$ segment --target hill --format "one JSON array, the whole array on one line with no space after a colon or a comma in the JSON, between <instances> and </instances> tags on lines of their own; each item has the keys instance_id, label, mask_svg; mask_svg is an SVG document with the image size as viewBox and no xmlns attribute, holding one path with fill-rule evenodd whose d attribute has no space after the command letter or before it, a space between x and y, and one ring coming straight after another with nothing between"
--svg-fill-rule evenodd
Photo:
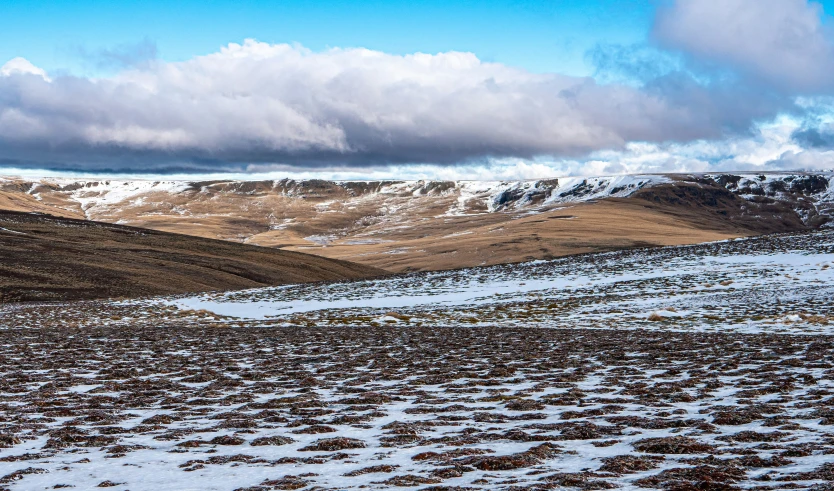
<instances>
[{"instance_id":1,"label":"hill","mask_svg":"<svg viewBox=\"0 0 834 491\"><path fill-rule=\"evenodd\" d=\"M0 180L0 208L37 211L303 252L361 263L395 272L463 268L637 247L681 245L768 233L809 230L828 226L834 214L834 195L830 187L832 172L811 173L646 175L513 181L401 181L361 182L310 180L228 181L193 182L176 181L45 179L36 180L12 179Z\"/></svg>"},{"instance_id":2,"label":"hill","mask_svg":"<svg viewBox=\"0 0 834 491\"><path fill-rule=\"evenodd\" d=\"M118 225L29 213L2 211L0 215L0 302L64 300L149 296L153 295L240 289L292 283L352 279L386 274L382 270L367 266L300 253Z\"/></svg>"}]
</instances>

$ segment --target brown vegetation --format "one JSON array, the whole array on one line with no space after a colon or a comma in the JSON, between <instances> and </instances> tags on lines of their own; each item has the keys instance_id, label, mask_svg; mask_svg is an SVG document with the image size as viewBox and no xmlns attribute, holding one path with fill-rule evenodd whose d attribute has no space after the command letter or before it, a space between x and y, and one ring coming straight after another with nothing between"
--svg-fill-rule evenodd
<instances>
[{"instance_id":1,"label":"brown vegetation","mask_svg":"<svg viewBox=\"0 0 834 491\"><path fill-rule=\"evenodd\" d=\"M0 188L0 209L41 212L135 226L303 252L365 264L394 272L447 269L516 262L584 253L641 247L689 244L765 233L805 230L823 225L829 218L817 210L804 194L825 188L811 176L781 190L777 197L751 190L732 188L739 176L704 177L683 175L670 177L673 182L640 189L627 198L545 205L542 200L558 181L541 181L541 191L527 196L515 189L494 197L479 195L467 198L459 193L454 182L428 182L421 187L379 192L387 183L372 182L286 181L239 182L227 181L191 183L175 191L150 191L121 201L99 204L96 199L107 194L105 182L65 183L6 181ZM492 212L487 212L488 199L496 198L500 205ZM83 196L94 204L82 206L72 196ZM37 191L38 200L30 192Z\"/></svg>"},{"instance_id":2,"label":"brown vegetation","mask_svg":"<svg viewBox=\"0 0 834 491\"><path fill-rule=\"evenodd\" d=\"M250 288L291 283L351 279L380 275L386 272L371 267L299 253L109 224L16 212L0 212L0 302L69 300L122 297L130 297Z\"/></svg>"}]
</instances>

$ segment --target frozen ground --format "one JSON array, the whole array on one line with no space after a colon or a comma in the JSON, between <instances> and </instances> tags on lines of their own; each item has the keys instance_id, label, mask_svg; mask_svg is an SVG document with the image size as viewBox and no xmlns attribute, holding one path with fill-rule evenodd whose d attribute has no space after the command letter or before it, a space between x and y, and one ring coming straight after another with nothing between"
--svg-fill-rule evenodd
<instances>
[{"instance_id":1,"label":"frozen ground","mask_svg":"<svg viewBox=\"0 0 834 491\"><path fill-rule=\"evenodd\" d=\"M297 286L212 295L132 301L0 307L0 488L16 490L111 487L118 490L431 489L663 489L667 490L798 489L829 490L834 479L834 348L831 300L834 296L834 231L811 234L778 236L684 247L590 255L519 265L410 275L372 281Z\"/></svg>"},{"instance_id":2,"label":"frozen ground","mask_svg":"<svg viewBox=\"0 0 834 491\"><path fill-rule=\"evenodd\" d=\"M626 251L512 265L407 275L368 281L281 287L144 302L149 312L176 306L175 316L197 311L213 313L227 323L272 326L309 325L424 325L428 326L491 325L530 327L645 329L766 333L830 333L831 307L829 299L834 298L834 232L822 232L814 234L764 237L684 247Z\"/></svg>"}]
</instances>

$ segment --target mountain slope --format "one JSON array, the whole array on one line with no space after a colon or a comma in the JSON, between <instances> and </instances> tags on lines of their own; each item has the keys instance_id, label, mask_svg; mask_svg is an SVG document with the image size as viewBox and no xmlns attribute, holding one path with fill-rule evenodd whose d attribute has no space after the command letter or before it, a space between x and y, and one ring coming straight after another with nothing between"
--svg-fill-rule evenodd
<instances>
[{"instance_id":1,"label":"mountain slope","mask_svg":"<svg viewBox=\"0 0 834 491\"><path fill-rule=\"evenodd\" d=\"M123 226L34 214L0 211L0 302L85 299L117 297L131 297L192 292L239 289L302 282L351 279L382 275L384 271L367 266L298 253Z\"/></svg>"},{"instance_id":2,"label":"mountain slope","mask_svg":"<svg viewBox=\"0 0 834 491\"><path fill-rule=\"evenodd\" d=\"M830 186L832 172L811 173L647 175L495 182L451 181L341 182L314 180L184 182L52 179L32 181L17 179L0 180L0 208L5 200L17 208L65 215L304 252L363 263L393 271L445 269L537 259L563 255L653 245L676 245L776 232L795 231L827 227L834 215L834 195Z\"/></svg>"}]
</instances>

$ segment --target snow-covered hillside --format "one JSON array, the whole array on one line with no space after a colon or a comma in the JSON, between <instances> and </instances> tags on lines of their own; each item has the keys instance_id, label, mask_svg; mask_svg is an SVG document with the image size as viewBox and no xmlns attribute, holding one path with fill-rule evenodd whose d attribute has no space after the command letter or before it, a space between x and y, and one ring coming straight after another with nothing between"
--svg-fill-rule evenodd
<instances>
[{"instance_id":1,"label":"snow-covered hillside","mask_svg":"<svg viewBox=\"0 0 834 491\"><path fill-rule=\"evenodd\" d=\"M642 189L663 185L719 185L747 200L766 198L785 201L806 200L810 202L827 204L834 201L834 192L829 184L834 174L830 172L819 173L666 175L636 175L517 181L341 181L302 180L189 182L183 181L44 179L33 181L8 178L0 180L0 191L20 190L40 201L48 200L69 210L78 209L92 220L122 214L128 221L131 209L146 210L148 206L160 214L167 210L182 214L192 213L187 206L178 206L181 199L221 201L229 196L278 196L312 201L333 200L349 205L377 198L383 206L387 198L401 198L452 197L445 212L451 215L529 209L556 204L569 204L603 199L628 197Z\"/></svg>"},{"instance_id":2,"label":"snow-covered hillside","mask_svg":"<svg viewBox=\"0 0 834 491\"><path fill-rule=\"evenodd\" d=\"M190 311L207 311L232 322L247 321L273 326L290 326L313 319L319 324L360 325L369 321L383 325L488 325L493 324L546 327L581 326L585 327L660 328L667 330L711 330L753 332L834 333L832 306L814 306L814 302L834 296L834 232L812 235L784 236L733 240L695 246L630 251L448 272L432 272L357 282L272 288L195 296L149 304L150 311L167 305ZM554 304L559 304L560 315L554 316Z\"/></svg>"},{"instance_id":3,"label":"snow-covered hillside","mask_svg":"<svg viewBox=\"0 0 834 491\"><path fill-rule=\"evenodd\" d=\"M187 194L193 198L203 194L217 198L227 193L253 196L271 194L300 199L315 199L333 195L347 201L372 195L405 197L453 196L457 198L456 204L448 209L449 213L465 213L477 210L495 211L560 203L571 203L611 197L626 197L642 188L670 182L669 178L659 175L623 176L516 181L400 181L396 182L354 181L300 181L287 179L271 181L230 181L208 182L129 180L87 180L52 178L22 183L17 179L5 178L0 184L24 186L28 194L39 200L59 197L70 203L77 204L90 219L117 206L123 209L150 204L152 197L159 203L169 202L178 195Z\"/></svg>"}]
</instances>

